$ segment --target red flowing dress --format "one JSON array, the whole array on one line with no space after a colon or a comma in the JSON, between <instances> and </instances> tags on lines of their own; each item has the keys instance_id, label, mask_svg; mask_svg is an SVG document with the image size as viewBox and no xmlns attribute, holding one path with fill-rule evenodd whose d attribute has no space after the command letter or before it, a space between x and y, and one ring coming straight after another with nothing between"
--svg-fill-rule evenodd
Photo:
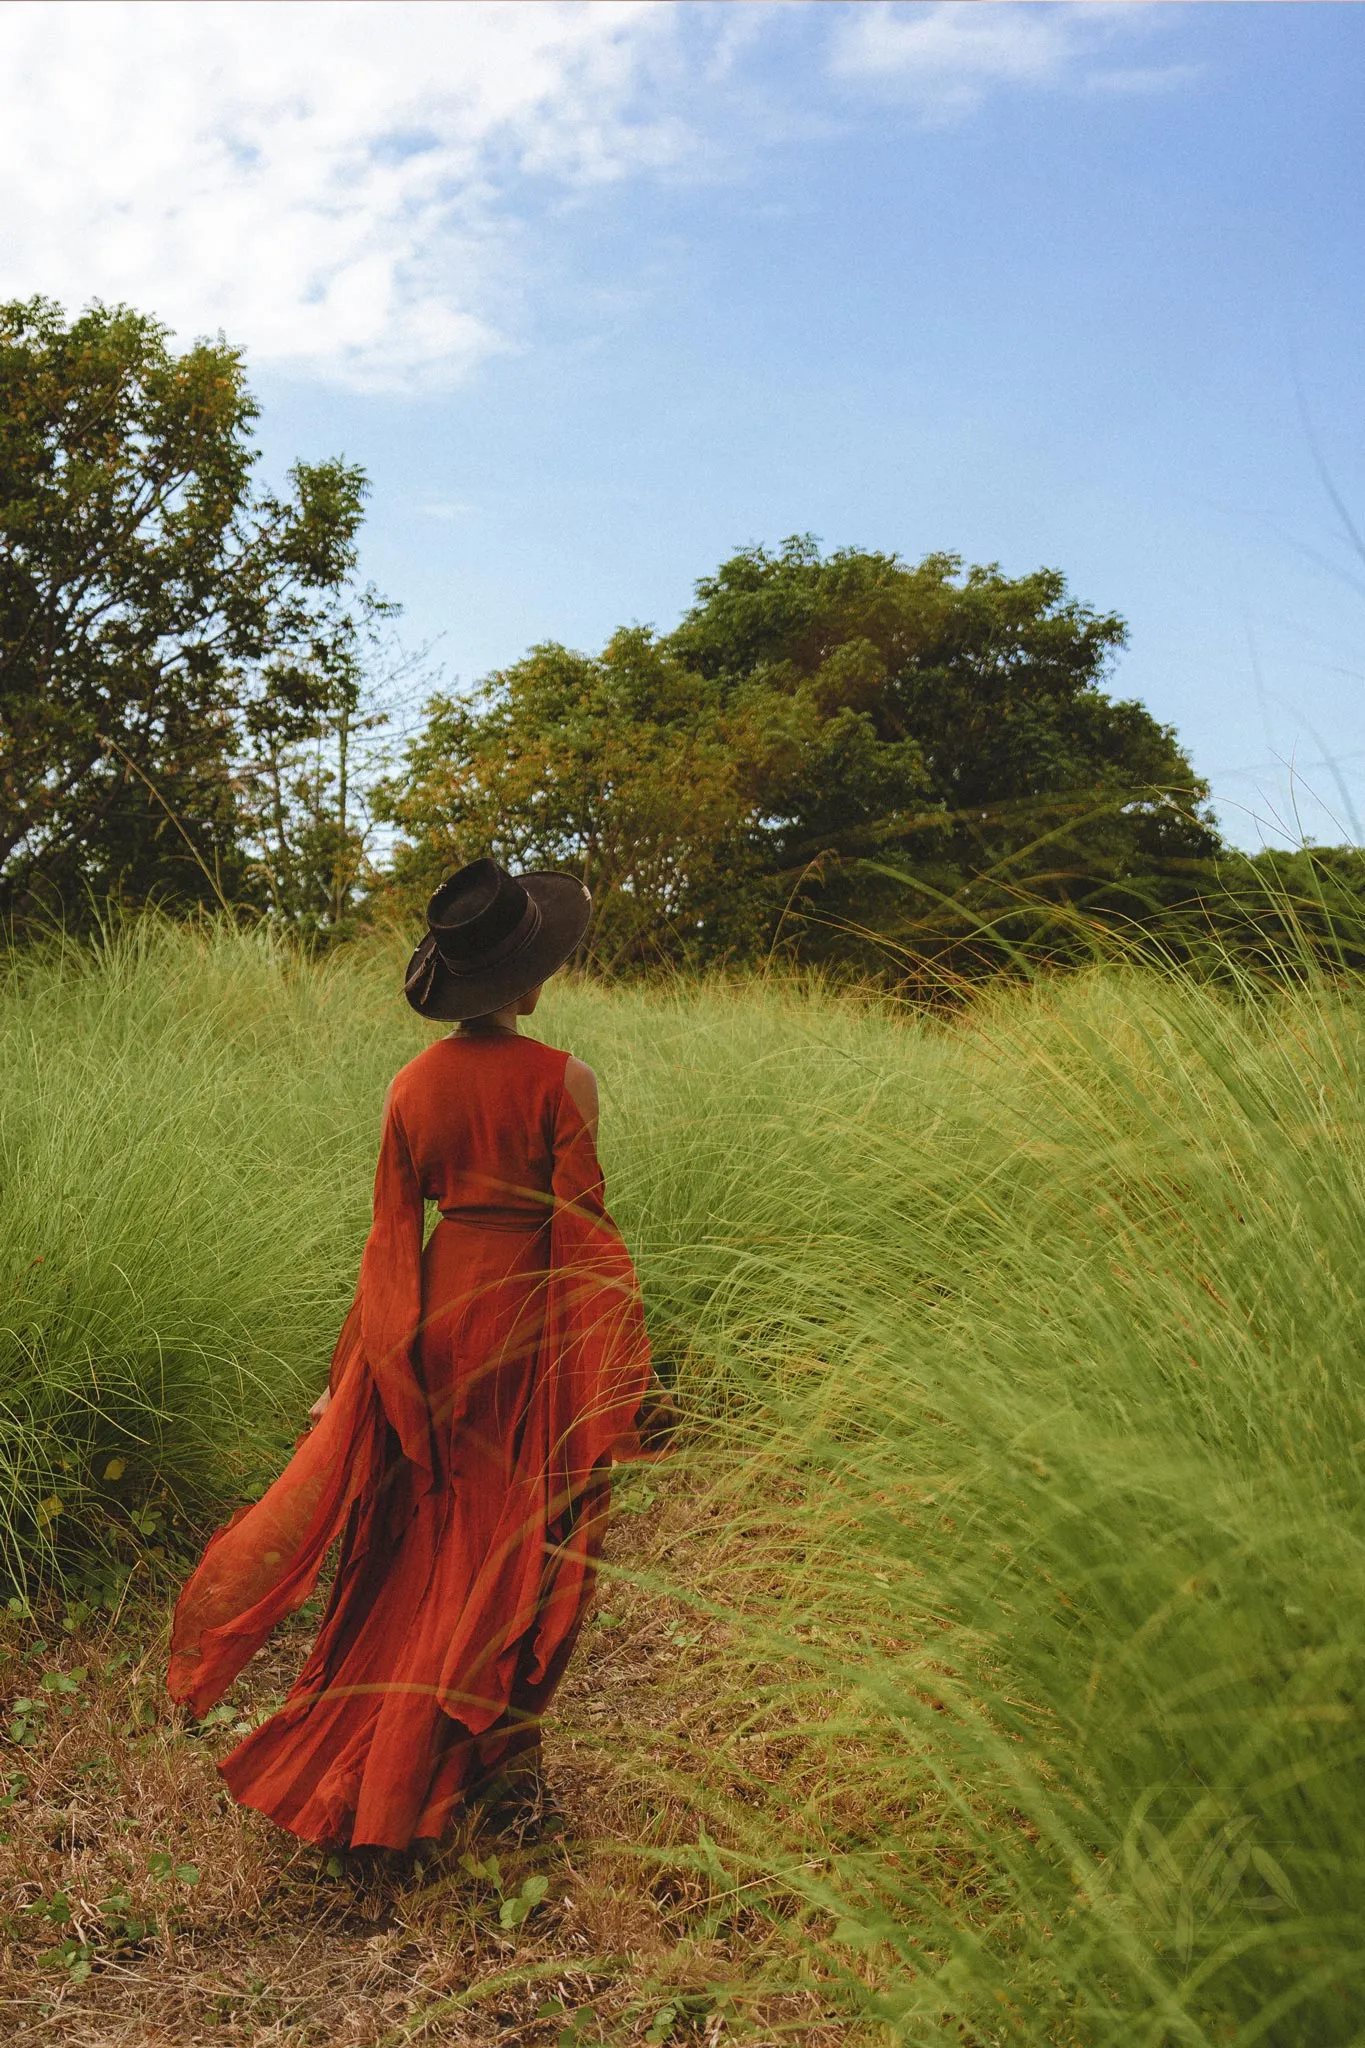
<instances>
[{"instance_id":1,"label":"red flowing dress","mask_svg":"<svg viewBox=\"0 0 1365 2048\"><path fill-rule=\"evenodd\" d=\"M171 1696L203 1716L278 1622L307 1599L333 1541L341 1539L334 1589L313 1651L284 1705L220 1765L233 1797L312 1842L399 1847L440 1834L467 1794L509 1767L525 1768L539 1743L539 1720L567 1663L590 1595L608 1507L611 1461L642 1455L636 1419L652 1380L638 1284L630 1258L607 1211L593 1139L564 1083L568 1054L511 1033L492 1031L441 1038L397 1074L387 1098L370 1231L355 1297L332 1358L330 1405L266 1494L215 1535L175 1607L169 1678ZM442 1216L423 1248L425 1202Z\"/></svg>"}]
</instances>

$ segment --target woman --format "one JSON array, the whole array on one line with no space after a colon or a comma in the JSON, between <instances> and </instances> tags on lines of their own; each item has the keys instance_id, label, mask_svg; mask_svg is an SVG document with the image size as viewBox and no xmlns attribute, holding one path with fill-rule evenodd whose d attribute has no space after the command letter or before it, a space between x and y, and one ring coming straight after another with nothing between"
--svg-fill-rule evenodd
<instances>
[{"instance_id":1,"label":"woman","mask_svg":"<svg viewBox=\"0 0 1365 2048\"><path fill-rule=\"evenodd\" d=\"M306 1600L333 1539L342 1538L333 1593L312 1654L284 1705L221 1764L232 1795L306 1840L399 1848L439 1835L472 1796L524 1815L541 1799L539 1721L568 1660L591 1593L609 1499L611 1461L641 1456L641 1403L665 1401L652 1379L635 1270L605 1207L595 1147L596 1081L582 1063L518 1033L548 977L579 945L591 913L588 891L567 875L507 873L487 858L459 870L430 899L427 934L406 969L406 998L425 1017L458 1023L397 1074L387 1097L370 1232L356 1290L310 1430L269 1492L213 1538L175 1609L169 1681L171 1695L203 1716L279 1620ZM442 1217L423 1250L424 1203L437 1204Z\"/></svg>"}]
</instances>

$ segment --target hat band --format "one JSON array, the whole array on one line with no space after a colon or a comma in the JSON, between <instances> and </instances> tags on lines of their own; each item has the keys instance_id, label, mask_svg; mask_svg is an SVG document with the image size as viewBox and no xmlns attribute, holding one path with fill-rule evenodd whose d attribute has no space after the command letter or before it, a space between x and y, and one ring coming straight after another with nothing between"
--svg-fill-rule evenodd
<instances>
[{"instance_id":1,"label":"hat band","mask_svg":"<svg viewBox=\"0 0 1365 2048\"><path fill-rule=\"evenodd\" d=\"M533 939L541 927L542 913L533 896L527 891L525 909L517 923L504 937L482 948L476 956L453 960L442 946L440 928L432 927L432 934L443 965L448 973L459 976L477 975L512 955Z\"/></svg>"}]
</instances>

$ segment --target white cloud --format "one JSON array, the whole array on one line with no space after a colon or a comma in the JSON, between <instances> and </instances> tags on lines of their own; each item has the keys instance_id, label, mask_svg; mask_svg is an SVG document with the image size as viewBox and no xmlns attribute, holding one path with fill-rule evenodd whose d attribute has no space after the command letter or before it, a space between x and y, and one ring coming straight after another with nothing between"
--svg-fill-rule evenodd
<instances>
[{"instance_id":1,"label":"white cloud","mask_svg":"<svg viewBox=\"0 0 1365 2048\"><path fill-rule=\"evenodd\" d=\"M544 198L678 162L692 145L686 125L668 114L667 81L676 64L673 9L621 0L591 4L375 4L375 0L270 0L270 4L111 4L111 0L20 0L0 12L0 296L46 292L74 307L97 295L154 310L183 335L222 328L260 360L371 387L457 377L503 342L499 313L514 288L516 216L507 195L528 183Z\"/></svg>"},{"instance_id":2,"label":"white cloud","mask_svg":"<svg viewBox=\"0 0 1365 2048\"><path fill-rule=\"evenodd\" d=\"M182 338L221 329L261 364L372 390L455 381L492 353L518 345L535 228L571 200L629 176L729 176L751 150L830 132L819 102L830 69L844 89L894 93L930 120L970 113L992 86L1086 82L1109 90L1149 89L1157 75L1115 62L1115 44L1148 10L1140 7L967 4L846 8L672 4L646 0L9 0L0 6L0 298L45 292L73 308L99 296L158 313ZM809 55L799 81L773 59L782 36Z\"/></svg>"},{"instance_id":3,"label":"white cloud","mask_svg":"<svg viewBox=\"0 0 1365 2048\"><path fill-rule=\"evenodd\" d=\"M1113 44L1127 36L1147 33L1154 25L1145 6L1094 4L1000 4L1000 0L940 0L929 6L878 5L860 8L844 18L832 44L831 69L843 83L876 89L910 100L928 121L945 122L974 112L992 89L1002 87L1101 86L1108 90L1146 91L1166 88L1190 75L1188 67L1140 68L1113 64ZM1102 67L1090 67L1100 53L1107 60Z\"/></svg>"}]
</instances>

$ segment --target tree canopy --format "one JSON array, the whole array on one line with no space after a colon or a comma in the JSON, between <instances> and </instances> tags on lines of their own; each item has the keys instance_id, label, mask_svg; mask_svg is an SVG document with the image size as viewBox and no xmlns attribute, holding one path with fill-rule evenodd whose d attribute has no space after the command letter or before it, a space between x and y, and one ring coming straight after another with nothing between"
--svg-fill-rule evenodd
<instances>
[{"instance_id":1,"label":"tree canopy","mask_svg":"<svg viewBox=\"0 0 1365 2048\"><path fill-rule=\"evenodd\" d=\"M1151 920L1192 899L1219 845L1201 783L1171 728L1108 689L1125 623L1078 600L1053 568L1015 578L942 552L916 563L858 547L825 553L809 535L739 551L696 585L695 602L672 632L624 626L595 654L546 642L467 692L433 696L399 763L377 782L366 742L386 717L373 688L393 607L356 579L366 477L344 459L296 464L275 491L257 481L256 412L240 353L221 338L176 350L161 324L128 308L94 305L74 318L36 298L0 305L0 918L97 911L109 897L187 906L212 900L259 910L304 931L341 930L361 882L368 812L391 827L391 863L366 875L373 898L415 903L452 865L490 850L510 864L574 868L595 891L594 958L611 970L792 957L882 973L980 971L1018 952L1065 958L1081 919Z\"/></svg>"},{"instance_id":2,"label":"tree canopy","mask_svg":"<svg viewBox=\"0 0 1365 2048\"><path fill-rule=\"evenodd\" d=\"M366 479L341 460L294 466L283 494L254 487L256 409L238 351L219 339L175 353L161 324L126 308L95 306L71 321L49 300L0 305L0 910L12 917L40 907L72 914L115 893L140 900L263 899L271 894L270 847L282 824L292 746L356 704L357 594L350 590Z\"/></svg>"},{"instance_id":3,"label":"tree canopy","mask_svg":"<svg viewBox=\"0 0 1365 2048\"><path fill-rule=\"evenodd\" d=\"M892 555L846 548L825 556L808 536L773 551L745 549L697 584L696 602L672 634L623 628L596 657L546 643L463 699L438 697L383 801L403 836L394 867L398 882L425 886L441 867L490 845L508 860L574 866L599 894L598 946L613 964L755 958L779 945L806 957L886 967L898 951L954 946L988 927L1006 948L1050 906L1143 917L1218 849L1205 790L1169 727L1103 688L1126 627L1069 596L1062 574L1048 569L1017 579L937 553L910 567Z\"/></svg>"}]
</instances>

